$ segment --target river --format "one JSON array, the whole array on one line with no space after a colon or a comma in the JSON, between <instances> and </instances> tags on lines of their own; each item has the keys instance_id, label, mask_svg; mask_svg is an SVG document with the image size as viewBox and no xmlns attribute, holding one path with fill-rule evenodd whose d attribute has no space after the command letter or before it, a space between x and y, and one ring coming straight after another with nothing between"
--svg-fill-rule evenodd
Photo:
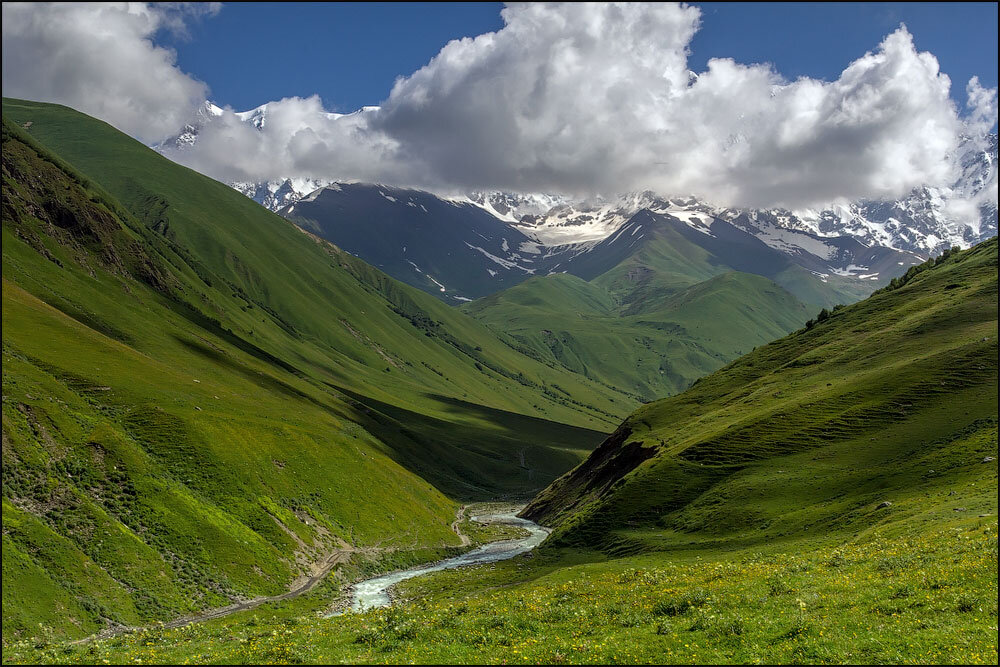
<instances>
[{"instance_id":1,"label":"river","mask_svg":"<svg viewBox=\"0 0 1000 667\"><path fill-rule=\"evenodd\" d=\"M489 543L461 555L428 564L362 581L352 586L350 609L357 612L388 605L392 602L388 592L393 585L409 579L442 570L495 562L508 559L530 551L541 543L548 535L550 530L531 521L516 516L516 510L507 512L491 513L471 517L474 520L483 523L502 523L522 527L530 533L526 537Z\"/></svg>"}]
</instances>

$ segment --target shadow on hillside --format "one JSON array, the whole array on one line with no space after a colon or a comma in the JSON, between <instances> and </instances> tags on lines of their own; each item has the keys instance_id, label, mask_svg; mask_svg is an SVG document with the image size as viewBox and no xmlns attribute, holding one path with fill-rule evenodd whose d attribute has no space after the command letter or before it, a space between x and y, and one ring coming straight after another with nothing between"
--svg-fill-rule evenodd
<instances>
[{"instance_id":1,"label":"shadow on hillside","mask_svg":"<svg viewBox=\"0 0 1000 667\"><path fill-rule=\"evenodd\" d=\"M607 436L603 433L497 409L439 395L426 395L439 411L454 415L455 419L444 419L417 412L363 395L349 389L327 382L329 386L345 396L358 413L360 424L387 446L386 454L405 467L419 475L450 497L463 501L478 501L495 499L526 500L581 461L579 450L589 451Z\"/></svg>"},{"instance_id":2,"label":"shadow on hillside","mask_svg":"<svg viewBox=\"0 0 1000 667\"><path fill-rule=\"evenodd\" d=\"M582 453L595 447L606 437L605 433L493 408L437 394L426 394L429 412L436 412L439 416L421 413L364 395L330 382L323 382L353 408L356 422L382 442L384 453L399 464L418 475L450 497L460 501L507 500L526 500L580 462ZM322 388L315 396L265 372L244 365L221 349L189 337L174 335L175 340L190 351L213 362L263 388L293 399L305 400L324 410L332 410L334 406L321 400Z\"/></svg>"}]
</instances>

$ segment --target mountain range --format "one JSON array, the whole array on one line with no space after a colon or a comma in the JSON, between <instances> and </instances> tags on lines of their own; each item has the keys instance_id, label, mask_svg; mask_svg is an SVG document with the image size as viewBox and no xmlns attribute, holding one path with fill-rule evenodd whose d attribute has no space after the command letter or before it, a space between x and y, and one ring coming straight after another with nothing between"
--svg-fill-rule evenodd
<instances>
[{"instance_id":1,"label":"mountain range","mask_svg":"<svg viewBox=\"0 0 1000 667\"><path fill-rule=\"evenodd\" d=\"M984 142L966 138L962 149L960 178L949 188L918 188L897 202L854 202L819 211L758 210L717 207L693 197L665 197L649 191L581 201L560 195L483 192L448 197L425 191L368 183L333 183L313 178L289 178L257 183L231 183L239 192L296 223L304 231L326 240L397 278L454 306L487 296L537 277L566 273L594 282L617 271L629 279L603 279L620 309L635 309L638 301L663 296L649 284L670 284L668 292L732 269L772 279L808 308L827 307L860 299L933 254L954 246L964 247L996 235L997 212L988 193L996 189L996 135L989 135ZM201 130L224 112L208 102L183 133L157 148L170 154L196 145ZM268 106L237 114L237 118L259 130L267 124ZM502 322L479 309L475 311L505 333L526 335L502 326ZM978 207L973 219L958 216L959 202ZM691 256L705 257L709 267L688 268ZM691 250L685 254L676 252L678 242Z\"/></svg>"},{"instance_id":2,"label":"mountain range","mask_svg":"<svg viewBox=\"0 0 1000 667\"><path fill-rule=\"evenodd\" d=\"M899 200L845 202L821 210L733 209L698 202L703 211L728 220L743 215L754 224L765 227L789 228L825 237L850 236L869 246L881 246L931 256L953 246L967 247L997 234L997 134L980 137L964 137L956 158L958 177L949 187L918 187ZM524 227L536 241L549 245L562 245L602 239L611 234L636 212L650 205L659 206L673 198L674 194L632 193L609 198L577 199L560 195L538 193L474 192L460 198L477 204L498 218L516 226ZM237 189L275 212L331 182L316 178L290 177L263 182L231 184ZM181 133L156 147L167 152L182 151L196 143L200 131L223 113L222 109L207 101ZM236 115L239 119L259 129L267 122L267 104ZM365 113L377 107L365 107L354 113Z\"/></svg>"},{"instance_id":3,"label":"mountain range","mask_svg":"<svg viewBox=\"0 0 1000 667\"><path fill-rule=\"evenodd\" d=\"M760 212L716 209L694 199L635 194L586 214L579 203L519 194L451 197L375 184L328 183L272 212L232 188L169 160L102 122L60 105L3 99L3 629L5 662L490 662L768 662L992 662L996 654L997 240L925 254L779 223ZM532 556L410 580L395 590L397 605L372 613L327 616L351 582L467 551L461 505L474 501L531 498L523 513L554 531ZM81 643L67 641L127 629L130 635ZM266 109L246 121L267 124Z\"/></svg>"}]
</instances>

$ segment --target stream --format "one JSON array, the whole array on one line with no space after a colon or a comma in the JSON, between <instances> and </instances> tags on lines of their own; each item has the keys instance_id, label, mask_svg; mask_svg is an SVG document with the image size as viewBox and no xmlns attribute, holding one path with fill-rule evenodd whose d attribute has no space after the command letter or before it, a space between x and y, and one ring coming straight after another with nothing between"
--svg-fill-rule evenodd
<instances>
[{"instance_id":1,"label":"stream","mask_svg":"<svg viewBox=\"0 0 1000 667\"><path fill-rule=\"evenodd\" d=\"M377 577L359 582L352 587L350 609L356 612L362 612L373 608L390 605L391 601L388 591L391 587L403 581L437 571L506 560L527 552L539 545L548 535L550 530L531 521L515 516L518 510L495 513L488 513L471 517L475 521L482 523L503 523L523 528L530 533L526 537L489 543L458 556Z\"/></svg>"}]
</instances>

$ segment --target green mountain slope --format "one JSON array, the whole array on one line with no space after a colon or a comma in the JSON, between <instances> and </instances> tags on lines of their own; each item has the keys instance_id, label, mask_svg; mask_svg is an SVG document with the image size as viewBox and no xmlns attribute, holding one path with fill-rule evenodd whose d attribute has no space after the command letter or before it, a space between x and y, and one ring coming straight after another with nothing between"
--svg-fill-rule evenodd
<instances>
[{"instance_id":1,"label":"green mountain slope","mask_svg":"<svg viewBox=\"0 0 1000 667\"><path fill-rule=\"evenodd\" d=\"M996 460L996 444L997 412L997 243L995 239L912 270L898 288L884 290L805 329L758 349L699 382L685 393L640 408L582 464L535 498L524 514L558 527L550 543L599 548L615 555L675 548L702 540L747 545L777 540L854 533L886 520L917 522L948 514L957 503L944 499L949 490L960 492L962 513L996 512ZM878 507L882 501L892 502L892 510Z\"/></svg>"},{"instance_id":2,"label":"green mountain slope","mask_svg":"<svg viewBox=\"0 0 1000 667\"><path fill-rule=\"evenodd\" d=\"M240 615L180 631L153 630L84 647L21 642L6 653L15 661L88 663L148 661L275 662L582 664L801 664L996 664L997 652L997 239L913 272L887 290L754 352L702 380L683 394L643 407L583 464L537 497L526 513L557 526L549 543L524 558L418 577L398 586L395 606L329 620L300 608L271 608L268 615Z\"/></svg>"},{"instance_id":3,"label":"green mountain slope","mask_svg":"<svg viewBox=\"0 0 1000 667\"><path fill-rule=\"evenodd\" d=\"M696 379L723 366L727 362L802 325L810 314L806 307L780 286L761 276L731 271L692 285L660 289L648 277L622 305L596 281L588 283L568 273L534 278L507 290L464 305L463 309L498 331L510 334L524 347L534 350L540 357L605 384L632 392L644 401L683 391Z\"/></svg>"},{"instance_id":4,"label":"green mountain slope","mask_svg":"<svg viewBox=\"0 0 1000 667\"><path fill-rule=\"evenodd\" d=\"M307 235L229 188L172 163L99 121L57 105L5 100L3 146L3 353L4 639L31 632L42 622L66 636L89 634L103 625L150 622L256 595L275 594L335 550L361 549L390 565L459 542L449 528L458 499L528 493L577 463L632 401L625 395L520 354L480 323Z\"/></svg>"},{"instance_id":5,"label":"green mountain slope","mask_svg":"<svg viewBox=\"0 0 1000 667\"><path fill-rule=\"evenodd\" d=\"M795 330L820 308L857 301L888 280L876 282L805 269L789 255L768 246L751 233L718 219L700 231L672 216L643 210L636 214L615 233L559 266L568 273L537 277L461 307L497 331L508 334L539 357L646 401L681 392L697 379L756 347ZM913 262L914 258L880 248L879 253ZM903 268L894 262L884 274ZM840 239L838 243L860 245Z\"/></svg>"},{"instance_id":6,"label":"green mountain slope","mask_svg":"<svg viewBox=\"0 0 1000 667\"><path fill-rule=\"evenodd\" d=\"M791 257L764 244L753 236L723 220L714 220L710 234L695 229L672 216L643 210L636 214L617 232L594 247L591 251L569 263L566 270L606 288L628 304L636 290L649 280L662 289L684 287L730 271L749 273L769 278L810 306L823 307L853 302L868 295L879 283L832 275L822 277L794 262Z\"/></svg>"}]
</instances>

